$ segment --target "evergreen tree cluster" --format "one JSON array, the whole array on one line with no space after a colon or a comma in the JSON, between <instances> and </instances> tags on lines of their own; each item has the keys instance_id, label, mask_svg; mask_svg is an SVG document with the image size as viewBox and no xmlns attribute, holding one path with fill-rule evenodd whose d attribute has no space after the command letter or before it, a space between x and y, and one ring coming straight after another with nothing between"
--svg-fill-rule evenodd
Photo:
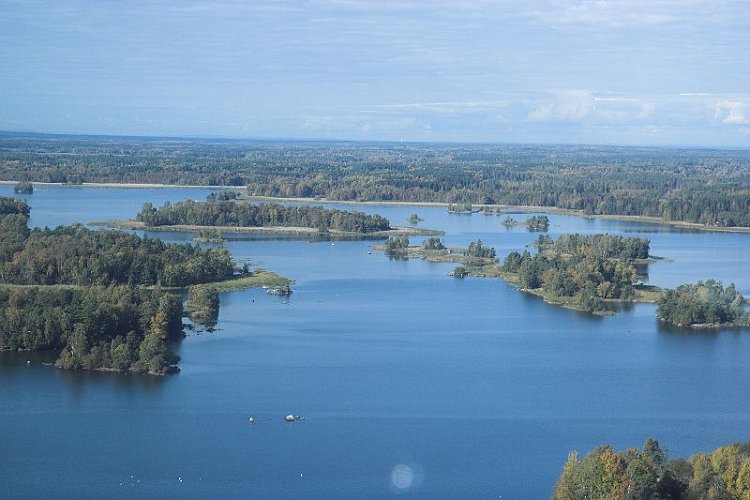
<instances>
[{"instance_id":1,"label":"evergreen tree cluster","mask_svg":"<svg viewBox=\"0 0 750 500\"><path fill-rule=\"evenodd\" d=\"M618 452L607 446L599 446L580 460L577 452L571 453L555 486L552 498L556 500L603 499L661 500L744 499L750 498L750 443L731 445L719 448L710 453L698 453L687 460L679 459L671 460L656 440L648 438L641 451L634 448Z\"/></svg>"},{"instance_id":2,"label":"evergreen tree cluster","mask_svg":"<svg viewBox=\"0 0 750 500\"><path fill-rule=\"evenodd\" d=\"M169 350L168 342L182 336L182 303L179 296L162 291L118 285L109 287L96 286L85 288L38 287L0 288L0 349L39 350L54 350L60 353L55 365L62 368L125 371L163 375L174 370L179 357Z\"/></svg>"},{"instance_id":3,"label":"evergreen tree cluster","mask_svg":"<svg viewBox=\"0 0 750 500\"><path fill-rule=\"evenodd\" d=\"M689 326L698 324L719 325L723 324L750 325L750 319L744 311L745 299L736 289L733 283L725 288L722 283L714 280L708 280L692 284L683 284L673 290L666 291L658 301L657 318L668 323L679 326Z\"/></svg>"},{"instance_id":4,"label":"evergreen tree cluster","mask_svg":"<svg viewBox=\"0 0 750 500\"><path fill-rule=\"evenodd\" d=\"M470 243L465 253L466 256L471 257L486 259L494 259L496 256L496 252L494 248L486 246L481 240L481 239Z\"/></svg>"},{"instance_id":5,"label":"evergreen tree cluster","mask_svg":"<svg viewBox=\"0 0 750 500\"><path fill-rule=\"evenodd\" d=\"M17 183L14 187L14 193L19 194L33 194L34 190L32 183L26 181L22 181Z\"/></svg>"},{"instance_id":6,"label":"evergreen tree cluster","mask_svg":"<svg viewBox=\"0 0 750 500\"><path fill-rule=\"evenodd\" d=\"M189 244L168 244L156 239L143 237L118 231L92 231L80 226L61 226L55 229L43 228L28 229L27 216L17 213L0 214L0 282L27 285L46 285L61 284L86 286L93 285L107 286L112 284L155 285L178 287L194 284L229 279L233 273L233 266L228 252L225 248L205 249ZM5 198L0 198L0 210L13 205ZM25 203L17 209L24 212Z\"/></svg>"},{"instance_id":7,"label":"evergreen tree cluster","mask_svg":"<svg viewBox=\"0 0 750 500\"><path fill-rule=\"evenodd\" d=\"M402 234L398 235L394 235L390 236L386 242L385 246L386 252L390 254L401 253L406 252L410 244L410 242L408 234Z\"/></svg>"},{"instance_id":8,"label":"evergreen tree cluster","mask_svg":"<svg viewBox=\"0 0 750 500\"><path fill-rule=\"evenodd\" d=\"M378 215L368 215L362 212L327 209L317 206L288 206L271 203L253 204L228 201L210 201L201 202L187 200L173 204L167 203L157 209L147 202L137 216L137 220L149 226L180 225L248 227L307 227L319 229L323 231L334 230L359 233L367 233L390 230L390 221Z\"/></svg>"},{"instance_id":9,"label":"evergreen tree cluster","mask_svg":"<svg viewBox=\"0 0 750 500\"><path fill-rule=\"evenodd\" d=\"M580 308L589 312L599 312L605 310L605 299L631 300L634 296L633 284L637 281L637 271L630 260L642 257L644 249L648 256L648 240L606 235L583 236L577 235L561 235L557 241L549 244L550 239L544 237L539 240L545 243L533 257L527 250L522 253L514 251L507 256L501 268L503 272L517 274L521 286L528 289L540 289L557 297L575 297Z\"/></svg>"},{"instance_id":10,"label":"evergreen tree cluster","mask_svg":"<svg viewBox=\"0 0 750 500\"><path fill-rule=\"evenodd\" d=\"M556 253L571 255L590 256L608 259L641 260L649 258L650 240L646 238L627 237L605 234L586 235L576 234L561 234L555 242L548 238L541 237L537 242L541 247L547 247Z\"/></svg>"},{"instance_id":11,"label":"evergreen tree cluster","mask_svg":"<svg viewBox=\"0 0 750 500\"><path fill-rule=\"evenodd\" d=\"M528 231L533 232L546 232L549 227L549 219L545 214L540 216L533 216L526 219L525 224Z\"/></svg>"},{"instance_id":12,"label":"evergreen tree cluster","mask_svg":"<svg viewBox=\"0 0 750 500\"><path fill-rule=\"evenodd\" d=\"M442 250L446 249L446 248L440 237L429 237L422 242L422 248L426 250Z\"/></svg>"}]
</instances>

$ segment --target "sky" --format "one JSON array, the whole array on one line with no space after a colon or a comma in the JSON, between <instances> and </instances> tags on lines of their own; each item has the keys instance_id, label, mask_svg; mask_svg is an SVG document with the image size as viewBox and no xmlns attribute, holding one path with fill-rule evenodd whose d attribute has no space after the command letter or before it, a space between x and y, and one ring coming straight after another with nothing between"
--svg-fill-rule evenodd
<instances>
[{"instance_id":1,"label":"sky","mask_svg":"<svg viewBox=\"0 0 750 500\"><path fill-rule=\"evenodd\" d=\"M0 0L0 130L119 135L456 142L619 144L750 147L750 1L746 0L474 0L279 0L275 1L203 0Z\"/></svg>"}]
</instances>

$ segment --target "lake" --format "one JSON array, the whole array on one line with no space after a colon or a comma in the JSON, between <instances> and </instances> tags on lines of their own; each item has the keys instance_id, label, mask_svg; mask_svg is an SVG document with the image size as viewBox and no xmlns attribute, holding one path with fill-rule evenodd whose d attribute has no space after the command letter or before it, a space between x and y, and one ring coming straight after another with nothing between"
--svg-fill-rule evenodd
<instances>
[{"instance_id":1,"label":"lake","mask_svg":"<svg viewBox=\"0 0 750 500\"><path fill-rule=\"evenodd\" d=\"M355 498L391 497L548 498L570 450L585 452L605 442L619 449L641 446L646 438L654 435L675 458L750 438L750 335L747 331L688 332L663 329L655 319L655 305L635 305L613 317L598 318L552 306L494 279L447 277L454 265L390 260L365 241L315 242L258 238L227 241L232 255L297 280L291 298L267 296L262 289L223 294L216 332L191 333L178 345L181 372L168 378L60 370L40 364L51 356L44 353L0 353L0 448L4 451L0 474L0 490L4 497L254 497ZM695 232L661 225L588 219L550 214L550 236L568 232L618 234L651 238L651 254L667 259L648 266L647 282L668 287L709 278L735 283L743 294L750 297L750 234ZM42 187L26 198L32 207L31 224L41 226L133 217L143 203L205 198L209 189L139 189ZM401 225L413 211L425 220L419 226L444 230L448 246L465 246L479 237L502 257L537 239L522 227L505 229L502 216L448 214L444 208L346 206L340 207L378 213ZM189 234L153 233L168 240L186 241ZM306 420L287 424L284 415L301 414ZM12 196L12 186L0 186L0 195Z\"/></svg>"}]
</instances>

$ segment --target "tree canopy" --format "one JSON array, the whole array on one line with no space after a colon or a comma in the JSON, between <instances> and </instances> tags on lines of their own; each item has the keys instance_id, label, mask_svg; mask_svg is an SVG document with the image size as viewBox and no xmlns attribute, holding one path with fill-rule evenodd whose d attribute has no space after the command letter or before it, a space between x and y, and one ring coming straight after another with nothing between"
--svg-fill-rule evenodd
<instances>
[{"instance_id":1,"label":"tree canopy","mask_svg":"<svg viewBox=\"0 0 750 500\"><path fill-rule=\"evenodd\" d=\"M328 209L318 206L290 206L272 203L249 204L230 201L209 200L202 202L188 200L172 204L168 203L157 209L147 202L137 216L137 220L149 226L183 225L248 227L270 227L275 226L316 228L324 231L333 230L357 233L367 233L390 230L389 220L378 215L368 215L362 212Z\"/></svg>"},{"instance_id":2,"label":"tree canopy","mask_svg":"<svg viewBox=\"0 0 750 500\"><path fill-rule=\"evenodd\" d=\"M614 451L611 446L599 446L580 459L577 452L570 453L556 484L552 496L554 500L605 499L648 499L652 500L683 499L741 499L750 498L750 443L734 444L719 448L709 453L698 453L687 460L681 459L670 460L667 453L654 438L648 438L641 451L633 448L623 451Z\"/></svg>"},{"instance_id":3,"label":"tree canopy","mask_svg":"<svg viewBox=\"0 0 750 500\"><path fill-rule=\"evenodd\" d=\"M721 325L725 324L738 325L750 325L748 315L744 312L745 298L735 288L733 283L725 288L722 283L714 280L708 280L692 284L683 284L673 290L667 290L658 301L657 316L662 321L679 326L704 325Z\"/></svg>"},{"instance_id":4,"label":"tree canopy","mask_svg":"<svg viewBox=\"0 0 750 500\"><path fill-rule=\"evenodd\" d=\"M722 227L735 226L750 227L750 153L746 150L572 146L425 144L286 143L260 142L77 137L22 137L0 134L0 179L71 183L92 182L145 182L174 184L247 186L248 194L284 197L324 197L330 200L437 202L460 204L499 204L553 207L577 210L590 214L650 216L670 221L686 221Z\"/></svg>"}]
</instances>

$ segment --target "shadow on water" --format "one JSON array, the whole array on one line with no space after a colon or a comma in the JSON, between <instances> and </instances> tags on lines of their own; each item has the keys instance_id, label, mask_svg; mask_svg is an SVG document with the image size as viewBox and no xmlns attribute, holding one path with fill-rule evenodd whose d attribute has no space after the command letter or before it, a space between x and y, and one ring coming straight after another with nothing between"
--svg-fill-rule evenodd
<instances>
[{"instance_id":1,"label":"shadow on water","mask_svg":"<svg viewBox=\"0 0 750 500\"><path fill-rule=\"evenodd\" d=\"M750 333L750 328L739 326L705 327L681 327L657 320L657 332L682 337L692 337L696 336L705 337L716 337L721 334L728 333L736 335L746 334Z\"/></svg>"},{"instance_id":2,"label":"shadow on water","mask_svg":"<svg viewBox=\"0 0 750 500\"><path fill-rule=\"evenodd\" d=\"M160 394L163 390L169 377L179 376L179 374L164 376L158 376L143 374L78 370L64 370L49 367L56 370L58 379L62 381L68 395L75 399L83 399L88 397L89 391L98 390L106 385L118 393L147 394Z\"/></svg>"}]
</instances>

